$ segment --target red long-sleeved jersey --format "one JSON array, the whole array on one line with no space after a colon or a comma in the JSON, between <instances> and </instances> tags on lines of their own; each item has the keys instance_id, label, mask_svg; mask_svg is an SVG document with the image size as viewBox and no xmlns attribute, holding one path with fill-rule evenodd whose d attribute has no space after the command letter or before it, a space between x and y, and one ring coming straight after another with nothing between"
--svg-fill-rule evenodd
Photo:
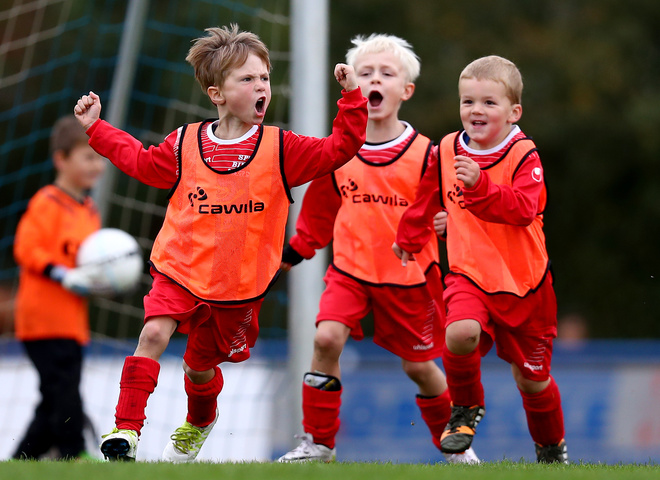
<instances>
[{"instance_id":1,"label":"red long-sleeved jersey","mask_svg":"<svg viewBox=\"0 0 660 480\"><path fill-rule=\"evenodd\" d=\"M283 174L289 187L295 187L333 171L351 159L365 140L367 116L366 101L359 88L349 92L342 91L343 98L337 102L339 111L333 123L332 134L324 138L319 138L299 135L290 131L283 131ZM98 120L86 131L90 137L89 144L100 154L106 157L123 172L145 184L159 188L167 189L174 186L178 178L178 167L176 154L179 140L178 130L168 135L162 144L145 149L140 141L129 134L113 127L105 121ZM237 143L231 148L238 148Z\"/></svg>"}]
</instances>

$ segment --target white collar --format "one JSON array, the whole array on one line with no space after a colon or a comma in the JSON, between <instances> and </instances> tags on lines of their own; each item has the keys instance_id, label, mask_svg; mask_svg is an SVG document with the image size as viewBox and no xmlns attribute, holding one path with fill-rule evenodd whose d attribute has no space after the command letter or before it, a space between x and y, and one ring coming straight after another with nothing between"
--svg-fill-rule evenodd
<instances>
[{"instance_id":1,"label":"white collar","mask_svg":"<svg viewBox=\"0 0 660 480\"><path fill-rule=\"evenodd\" d=\"M255 125L248 130L244 135L238 138L228 140L217 137L214 132L215 127L217 124L217 120L216 122L210 123L207 128L207 135L210 140L218 144L229 145L241 143L251 137L256 132L260 125Z\"/></svg>"},{"instance_id":2,"label":"white collar","mask_svg":"<svg viewBox=\"0 0 660 480\"><path fill-rule=\"evenodd\" d=\"M486 150L482 150L476 149L469 147L465 141L466 134L464 130L460 135L459 140L461 145L467 153L475 155L487 155L495 153L499 151L507 145L511 140L514 136L521 132L521 129L516 125L512 125L511 131L507 136L500 144L496 146Z\"/></svg>"}]
</instances>

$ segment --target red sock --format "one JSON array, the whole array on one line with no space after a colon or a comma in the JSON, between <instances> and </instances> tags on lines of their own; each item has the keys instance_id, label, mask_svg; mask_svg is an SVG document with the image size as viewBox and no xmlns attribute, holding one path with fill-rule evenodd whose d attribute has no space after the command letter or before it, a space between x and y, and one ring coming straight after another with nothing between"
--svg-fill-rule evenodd
<instances>
[{"instance_id":1,"label":"red sock","mask_svg":"<svg viewBox=\"0 0 660 480\"><path fill-rule=\"evenodd\" d=\"M340 423L339 415L341 403L341 397L342 389L335 391L326 391L315 388L303 383L302 401L303 405L303 427L305 432L310 434L314 437L314 442L324 445L331 449L335 447L335 437L339 429Z\"/></svg>"},{"instance_id":2,"label":"red sock","mask_svg":"<svg viewBox=\"0 0 660 480\"><path fill-rule=\"evenodd\" d=\"M432 398L416 396L416 402L419 408L423 419L431 432L433 444L440 450L440 439L446 425L449 420L451 413L451 400L448 389L440 395Z\"/></svg>"},{"instance_id":3,"label":"red sock","mask_svg":"<svg viewBox=\"0 0 660 480\"><path fill-rule=\"evenodd\" d=\"M158 362L146 357L129 356L125 360L120 383L120 392L115 416L117 428L135 430L140 435L146 417L145 412L147 401L157 384L160 367Z\"/></svg>"},{"instance_id":4,"label":"red sock","mask_svg":"<svg viewBox=\"0 0 660 480\"><path fill-rule=\"evenodd\" d=\"M217 398L223 387L224 383L223 376L220 367L214 367L215 375L210 381L204 384L195 384L184 374L185 391L188 398L188 412L186 420L191 424L198 427L203 427L207 426L213 422L216 416L217 402Z\"/></svg>"},{"instance_id":5,"label":"red sock","mask_svg":"<svg viewBox=\"0 0 660 480\"><path fill-rule=\"evenodd\" d=\"M457 355L451 352L445 345L442 357L448 385L451 398L454 405L470 407L477 405L484 406L484 392L481 380L481 356L478 348L466 355Z\"/></svg>"},{"instance_id":6,"label":"red sock","mask_svg":"<svg viewBox=\"0 0 660 480\"><path fill-rule=\"evenodd\" d=\"M545 446L558 444L564 437L564 422L559 389L553 378L550 376L550 382L548 386L540 392L532 394L521 392L523 403L523 407L526 413L528 426L531 436L535 443Z\"/></svg>"}]
</instances>

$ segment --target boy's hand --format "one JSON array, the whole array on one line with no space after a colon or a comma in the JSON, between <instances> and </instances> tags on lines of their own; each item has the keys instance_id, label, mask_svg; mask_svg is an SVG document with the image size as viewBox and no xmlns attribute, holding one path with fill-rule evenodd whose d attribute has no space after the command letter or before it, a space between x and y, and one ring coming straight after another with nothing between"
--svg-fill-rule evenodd
<instances>
[{"instance_id":1,"label":"boy's hand","mask_svg":"<svg viewBox=\"0 0 660 480\"><path fill-rule=\"evenodd\" d=\"M94 283L93 276L91 270L84 267L80 267L78 268L69 268L64 274L61 283L64 288L80 296L89 296L92 292L92 287Z\"/></svg>"},{"instance_id":2,"label":"boy's hand","mask_svg":"<svg viewBox=\"0 0 660 480\"><path fill-rule=\"evenodd\" d=\"M101 106L100 97L90 90L89 95L82 95L74 107L74 115L82 126L87 130L94 122L100 118Z\"/></svg>"},{"instance_id":3,"label":"boy's hand","mask_svg":"<svg viewBox=\"0 0 660 480\"><path fill-rule=\"evenodd\" d=\"M340 85L348 92L353 90L358 87L356 74L354 69L352 66L341 63L339 63L335 66L334 73L335 77Z\"/></svg>"},{"instance_id":4,"label":"boy's hand","mask_svg":"<svg viewBox=\"0 0 660 480\"><path fill-rule=\"evenodd\" d=\"M407 262L410 261L415 261L415 259L413 255L399 247L396 243L396 242L392 244L392 249L397 257L401 259L401 263L403 267L407 266Z\"/></svg>"},{"instance_id":5,"label":"boy's hand","mask_svg":"<svg viewBox=\"0 0 660 480\"><path fill-rule=\"evenodd\" d=\"M458 180L461 180L466 188L471 188L476 184L480 174L480 166L473 160L466 156L459 155L455 157L455 162L454 167L456 171Z\"/></svg>"},{"instance_id":6,"label":"boy's hand","mask_svg":"<svg viewBox=\"0 0 660 480\"><path fill-rule=\"evenodd\" d=\"M447 211L440 211L434 216L433 221L433 225L436 235L440 236L444 236L446 233L447 221L448 215Z\"/></svg>"},{"instance_id":7,"label":"boy's hand","mask_svg":"<svg viewBox=\"0 0 660 480\"><path fill-rule=\"evenodd\" d=\"M287 272L294 266L300 263L304 258L297 251L293 249L289 243L283 249L282 259L280 267L281 270Z\"/></svg>"}]
</instances>

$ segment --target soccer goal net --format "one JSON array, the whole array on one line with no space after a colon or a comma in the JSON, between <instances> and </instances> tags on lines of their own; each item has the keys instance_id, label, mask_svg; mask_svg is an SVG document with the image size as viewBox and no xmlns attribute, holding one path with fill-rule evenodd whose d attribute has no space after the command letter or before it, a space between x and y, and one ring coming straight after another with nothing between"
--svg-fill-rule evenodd
<instances>
[{"instance_id":1,"label":"soccer goal net","mask_svg":"<svg viewBox=\"0 0 660 480\"><path fill-rule=\"evenodd\" d=\"M205 28L237 23L241 29L256 32L269 47L273 66L271 81L273 95L266 122L287 128L289 81L289 0L191 0L184 2L173 0L5 0L0 5L0 273L0 370L3 388L0 395L0 459L9 457L26 428L38 399L38 379L19 346L12 339L12 307L18 272L12 253L15 228L33 193L53 180L53 168L47 145L51 127L57 118L71 113L76 99L91 89L102 97L105 119L109 113L119 125L147 145L159 143L181 124L217 116L210 102L195 82L191 67L184 61L192 40L202 35ZM94 341L87 352L82 387L87 413L100 434L112 427L123 356L132 354L143 321L142 298L151 284L146 265L141 286L134 294L115 300L92 300L90 313ZM249 362L245 365L230 366L225 370L226 388L220 398L220 407L227 415L204 449L210 459L221 460L263 458L271 453L266 443L271 436L270 410L282 379L282 368L275 372L271 365ZM104 226L124 229L138 240L147 258L164 216L167 191L147 187L115 170L105 180L98 199L104 216ZM173 347L163 358L159 385L148 406L148 417L138 455L141 460L158 459L169 434L184 420L186 408L180 357L183 339L174 336ZM284 281L266 299L261 317L262 337L285 329Z\"/></svg>"}]
</instances>

